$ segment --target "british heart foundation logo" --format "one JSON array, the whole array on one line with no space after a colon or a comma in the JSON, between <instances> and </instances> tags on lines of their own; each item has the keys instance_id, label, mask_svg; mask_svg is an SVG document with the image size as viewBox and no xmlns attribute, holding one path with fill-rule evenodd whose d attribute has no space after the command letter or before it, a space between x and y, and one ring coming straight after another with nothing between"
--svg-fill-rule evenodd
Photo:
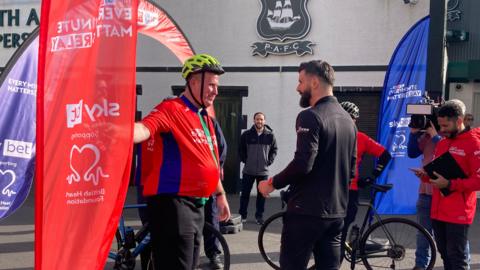
<instances>
[{"instance_id":1,"label":"british heart foundation logo","mask_svg":"<svg viewBox=\"0 0 480 270\"><path fill-rule=\"evenodd\" d=\"M73 145L70 152L70 165L71 173L67 177L67 181L70 185L75 182L85 181L86 182L92 182L94 186L98 185L101 179L110 177L105 173L99 164L101 158L101 154L99 149L95 145L91 144L86 144L81 147Z\"/></svg>"},{"instance_id":2,"label":"british heart foundation logo","mask_svg":"<svg viewBox=\"0 0 480 270\"><path fill-rule=\"evenodd\" d=\"M0 187L6 184L1 190L1 194L10 197L16 194L16 193L12 188L16 180L16 175L14 171L10 170L0 170Z\"/></svg>"}]
</instances>

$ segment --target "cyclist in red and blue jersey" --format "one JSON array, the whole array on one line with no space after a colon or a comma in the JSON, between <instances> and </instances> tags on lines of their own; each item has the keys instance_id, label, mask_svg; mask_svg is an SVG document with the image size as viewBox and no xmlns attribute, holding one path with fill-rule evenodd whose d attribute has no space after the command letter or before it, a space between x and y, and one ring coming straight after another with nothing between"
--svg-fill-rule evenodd
<instances>
[{"instance_id":1,"label":"cyclist in red and blue jersey","mask_svg":"<svg viewBox=\"0 0 480 270\"><path fill-rule=\"evenodd\" d=\"M230 218L230 211L223 187L220 180L220 169L218 147L213 122L205 109L212 105L217 94L219 77L224 71L218 60L208 54L198 54L186 60L182 69L182 75L186 82L186 89L180 97L162 102L147 116L140 122L135 123L134 142L138 143L150 139L160 140L155 142L158 146L158 161L159 167L157 171L151 171L151 176L145 176L144 189L143 193L147 201L147 212L152 240L152 248L155 269L192 269L196 267L204 220L204 204L212 194L216 197L220 221Z\"/></svg>"},{"instance_id":2,"label":"cyclist in red and blue jersey","mask_svg":"<svg viewBox=\"0 0 480 270\"><path fill-rule=\"evenodd\" d=\"M358 209L358 188L362 186L363 182L359 181L359 167L365 154L371 155L378 158L377 165L372 173L374 179L379 176L391 159L390 153L381 145L364 133L357 130L357 153L355 177L351 181L349 189L349 198L347 210L347 215L344 220L344 225L341 238L342 243L344 243L346 239L349 227L355 219ZM359 117L359 109L357 105L348 101L346 101L341 103L342 108L349 113L355 123ZM342 246L342 255L344 254L343 245Z\"/></svg>"}]
</instances>

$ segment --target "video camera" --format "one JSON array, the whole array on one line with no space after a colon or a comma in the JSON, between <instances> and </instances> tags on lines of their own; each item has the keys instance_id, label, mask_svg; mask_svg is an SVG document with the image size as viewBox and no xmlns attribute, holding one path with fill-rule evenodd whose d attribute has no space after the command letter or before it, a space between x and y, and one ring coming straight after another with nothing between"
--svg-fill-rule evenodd
<instances>
[{"instance_id":1,"label":"video camera","mask_svg":"<svg viewBox=\"0 0 480 270\"><path fill-rule=\"evenodd\" d=\"M437 115L440 105L439 103L436 103L426 95L425 95L419 103L415 104L407 104L407 114L410 114L411 116L410 122L408 126L411 128L416 128L425 131L432 123L438 131L439 127L437 119Z\"/></svg>"}]
</instances>

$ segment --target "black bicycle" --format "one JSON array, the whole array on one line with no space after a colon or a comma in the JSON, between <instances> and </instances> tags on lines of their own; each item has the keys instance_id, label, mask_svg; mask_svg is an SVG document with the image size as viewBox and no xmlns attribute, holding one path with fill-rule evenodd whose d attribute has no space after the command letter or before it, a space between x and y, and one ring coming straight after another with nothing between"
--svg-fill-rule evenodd
<instances>
[{"instance_id":1,"label":"black bicycle","mask_svg":"<svg viewBox=\"0 0 480 270\"><path fill-rule=\"evenodd\" d=\"M343 245L345 246L345 252L344 257L351 264L351 269L355 269L356 263L363 263L366 269L411 269L415 267L415 252L417 244L417 234L422 235L427 241L431 251L431 258L429 264L426 269L431 270L434 266L436 258L436 250L434 240L428 231L419 224L406 218L390 218L382 219L376 211L374 205L375 195L379 192L383 193L389 190L394 186L390 184L382 185L370 183L373 195L368 203L359 203L359 206L364 206L368 207L361 227L355 224L350 229L348 239ZM270 266L275 269L280 269L279 261L280 236L283 225L283 218L284 212L279 212L267 219L260 229L258 239L258 243L261 255ZM313 254L306 269L312 270L315 269ZM373 217L377 222L371 223Z\"/></svg>"},{"instance_id":2,"label":"black bicycle","mask_svg":"<svg viewBox=\"0 0 480 270\"><path fill-rule=\"evenodd\" d=\"M150 233L148 230L148 223L140 227L136 231L134 227L128 226L126 224L124 216L122 215L109 253L108 258L114 261L113 269L120 270L134 270L137 262L137 257L145 251L150 249ZM216 239L220 244L221 253L220 258L223 264L223 270L230 270L230 253L228 245L224 237L215 227L208 223L205 223L203 232L208 231L214 235ZM154 270L154 262L152 257L150 254L149 256L142 258L142 265L148 270ZM200 250L201 250L198 267L201 269L209 262L207 257L203 251L202 244ZM146 204L134 204L130 205L125 205L123 209L135 209L147 207Z\"/></svg>"}]
</instances>

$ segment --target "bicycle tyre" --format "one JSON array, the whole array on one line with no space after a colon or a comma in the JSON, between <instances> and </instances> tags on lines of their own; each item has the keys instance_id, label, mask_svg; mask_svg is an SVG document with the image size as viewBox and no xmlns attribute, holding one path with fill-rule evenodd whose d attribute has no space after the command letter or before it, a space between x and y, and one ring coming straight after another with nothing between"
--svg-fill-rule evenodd
<instances>
[{"instance_id":1,"label":"bicycle tyre","mask_svg":"<svg viewBox=\"0 0 480 270\"><path fill-rule=\"evenodd\" d=\"M434 241L432 237L424 227L413 221L403 218L388 218L375 223L369 227L363 236L360 243L360 256L366 269L370 270L385 267L391 269L395 269L396 265L402 269L413 269L415 266L415 255L417 232L425 237L429 244L431 254L431 258L429 264L426 269L429 270L433 269L436 259L436 249ZM387 231L391 235L391 239L395 242L393 246L386 232ZM381 267L379 263L384 263Z\"/></svg>"},{"instance_id":2,"label":"bicycle tyre","mask_svg":"<svg viewBox=\"0 0 480 270\"><path fill-rule=\"evenodd\" d=\"M133 270L135 267L135 259L129 249L125 249L123 245L124 245L124 241L120 233L119 229L117 229L115 234L115 238L116 244L112 243L112 247L110 251L110 253L115 254L116 258L114 260L114 264L113 269L124 269ZM116 249L113 248L116 247Z\"/></svg>"},{"instance_id":3,"label":"bicycle tyre","mask_svg":"<svg viewBox=\"0 0 480 270\"><path fill-rule=\"evenodd\" d=\"M119 229L117 229L115 235L117 250L117 251L121 249L123 240L122 239Z\"/></svg>"},{"instance_id":4,"label":"bicycle tyre","mask_svg":"<svg viewBox=\"0 0 480 270\"><path fill-rule=\"evenodd\" d=\"M153 257L153 253L150 253L149 259L147 261L146 266L147 270L152 270L156 269L154 267Z\"/></svg>"},{"instance_id":5,"label":"bicycle tyre","mask_svg":"<svg viewBox=\"0 0 480 270\"><path fill-rule=\"evenodd\" d=\"M285 212L278 212L268 218L260 228L258 238L258 246L262 257L268 265L272 267L273 269L280 270L280 266L279 261L272 257L274 255L266 250L267 245L263 241L268 241L273 237L278 238L278 244L275 246L278 246L278 251L273 252L276 254L280 254L280 242L281 232L270 233L269 227L274 227L279 225L277 224L283 224L283 216ZM315 270L315 264L307 268L309 270ZM268 236L272 233L272 237Z\"/></svg>"},{"instance_id":6,"label":"bicycle tyre","mask_svg":"<svg viewBox=\"0 0 480 270\"><path fill-rule=\"evenodd\" d=\"M219 241L223 254L223 269L225 270L229 270L230 268L230 252L228 244L226 240L220 231L219 231L212 225L206 222L204 225L204 230L206 230L213 234L218 241Z\"/></svg>"},{"instance_id":7,"label":"bicycle tyre","mask_svg":"<svg viewBox=\"0 0 480 270\"><path fill-rule=\"evenodd\" d=\"M344 247L344 253L342 255L345 260L349 263L351 263L352 259L352 253L351 255L352 250L351 249L353 248L346 246L346 242L342 243L341 243ZM358 263L361 262L361 258L358 258L358 255L355 260L357 264Z\"/></svg>"}]
</instances>

